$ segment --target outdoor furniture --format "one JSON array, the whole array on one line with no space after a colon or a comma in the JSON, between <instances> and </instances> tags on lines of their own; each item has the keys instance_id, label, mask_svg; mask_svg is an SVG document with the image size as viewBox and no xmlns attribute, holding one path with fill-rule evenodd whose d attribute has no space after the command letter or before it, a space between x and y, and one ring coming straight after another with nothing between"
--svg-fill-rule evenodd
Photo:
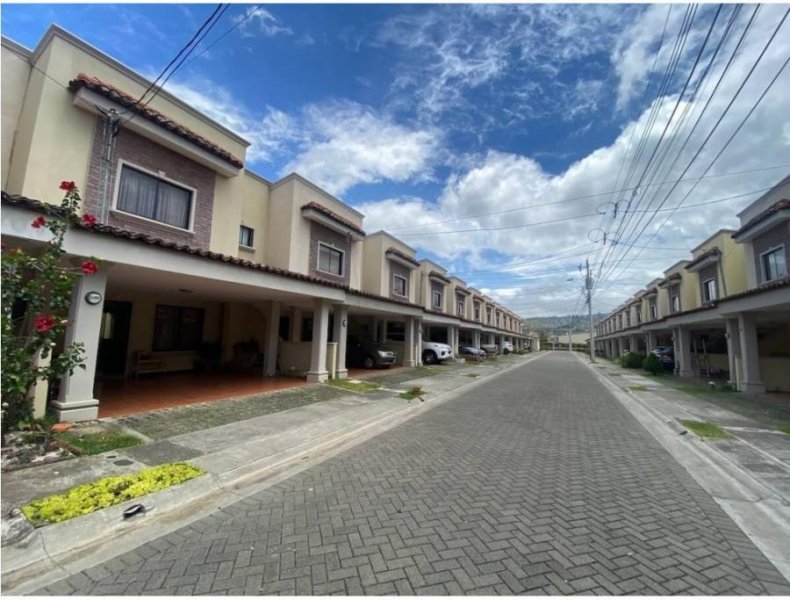
<instances>
[{"instance_id":1,"label":"outdoor furniture","mask_svg":"<svg viewBox=\"0 0 790 600\"><path fill-rule=\"evenodd\" d=\"M147 352L138 352L135 361L135 378L138 378L141 373L167 373L167 363L164 357L155 355Z\"/></svg>"}]
</instances>

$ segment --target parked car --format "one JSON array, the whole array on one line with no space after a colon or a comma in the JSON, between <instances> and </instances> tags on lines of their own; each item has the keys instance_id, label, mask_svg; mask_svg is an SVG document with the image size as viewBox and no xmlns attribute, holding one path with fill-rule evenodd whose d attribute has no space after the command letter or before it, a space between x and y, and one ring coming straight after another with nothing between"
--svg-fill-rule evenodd
<instances>
[{"instance_id":1,"label":"parked car","mask_svg":"<svg viewBox=\"0 0 790 600\"><path fill-rule=\"evenodd\" d=\"M439 362L453 358L453 352L451 347L446 344L427 341L422 341L422 359L424 364L435 364Z\"/></svg>"},{"instance_id":2,"label":"parked car","mask_svg":"<svg viewBox=\"0 0 790 600\"><path fill-rule=\"evenodd\" d=\"M512 343L507 341L503 341L501 346L501 350L503 354L508 354L514 351L514 349Z\"/></svg>"},{"instance_id":3,"label":"parked car","mask_svg":"<svg viewBox=\"0 0 790 600\"><path fill-rule=\"evenodd\" d=\"M360 367L371 369L377 367L382 367L387 368L397 361L397 354L386 346L376 341L349 336L347 340L346 359L347 366Z\"/></svg>"},{"instance_id":4,"label":"parked car","mask_svg":"<svg viewBox=\"0 0 790 600\"><path fill-rule=\"evenodd\" d=\"M652 351L650 352L658 357L667 352L673 352L673 348L668 346L656 346Z\"/></svg>"},{"instance_id":5,"label":"parked car","mask_svg":"<svg viewBox=\"0 0 790 600\"><path fill-rule=\"evenodd\" d=\"M481 349L488 355L495 355L499 353L499 348L495 344L492 344L488 345L481 345Z\"/></svg>"},{"instance_id":6,"label":"parked car","mask_svg":"<svg viewBox=\"0 0 790 600\"><path fill-rule=\"evenodd\" d=\"M476 360L481 360L486 358L487 353L482 349L471 346L459 346L459 354L468 358Z\"/></svg>"}]
</instances>

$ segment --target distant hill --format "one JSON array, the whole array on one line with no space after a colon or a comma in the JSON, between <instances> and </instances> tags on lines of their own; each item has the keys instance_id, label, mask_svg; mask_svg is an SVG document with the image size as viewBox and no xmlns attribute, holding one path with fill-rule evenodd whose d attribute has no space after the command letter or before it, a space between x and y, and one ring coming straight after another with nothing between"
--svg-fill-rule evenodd
<instances>
[{"instance_id":1,"label":"distant hill","mask_svg":"<svg viewBox=\"0 0 790 600\"><path fill-rule=\"evenodd\" d=\"M589 319L588 315L574 315L569 318L568 314L552 316L531 318L525 318L524 322L527 329L548 333L567 333L569 329L573 333L589 333ZM596 322L605 316L605 313L593 313L593 322Z\"/></svg>"}]
</instances>

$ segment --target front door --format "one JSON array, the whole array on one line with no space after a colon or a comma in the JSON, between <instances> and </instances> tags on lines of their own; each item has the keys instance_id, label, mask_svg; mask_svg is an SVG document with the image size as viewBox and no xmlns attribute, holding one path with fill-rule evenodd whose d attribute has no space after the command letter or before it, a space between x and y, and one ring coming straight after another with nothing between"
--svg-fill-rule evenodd
<instances>
[{"instance_id":1,"label":"front door","mask_svg":"<svg viewBox=\"0 0 790 600\"><path fill-rule=\"evenodd\" d=\"M102 322L101 326L97 362L97 376L107 379L123 377L126 373L127 354L132 306L131 302L111 301L106 301L104 305Z\"/></svg>"}]
</instances>

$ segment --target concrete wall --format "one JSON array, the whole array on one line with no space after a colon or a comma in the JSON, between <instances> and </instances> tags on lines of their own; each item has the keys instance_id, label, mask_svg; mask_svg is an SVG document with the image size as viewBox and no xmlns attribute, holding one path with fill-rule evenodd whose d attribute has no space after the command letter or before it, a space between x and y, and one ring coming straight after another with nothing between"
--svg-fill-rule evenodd
<instances>
[{"instance_id":1,"label":"concrete wall","mask_svg":"<svg viewBox=\"0 0 790 600\"><path fill-rule=\"evenodd\" d=\"M0 132L2 137L0 170L2 170L2 189L6 190L12 152L15 136L23 106L29 76L31 72L29 61L29 53L13 44L4 40L2 46L0 74L2 78L0 87L2 111L2 127Z\"/></svg>"}]
</instances>

